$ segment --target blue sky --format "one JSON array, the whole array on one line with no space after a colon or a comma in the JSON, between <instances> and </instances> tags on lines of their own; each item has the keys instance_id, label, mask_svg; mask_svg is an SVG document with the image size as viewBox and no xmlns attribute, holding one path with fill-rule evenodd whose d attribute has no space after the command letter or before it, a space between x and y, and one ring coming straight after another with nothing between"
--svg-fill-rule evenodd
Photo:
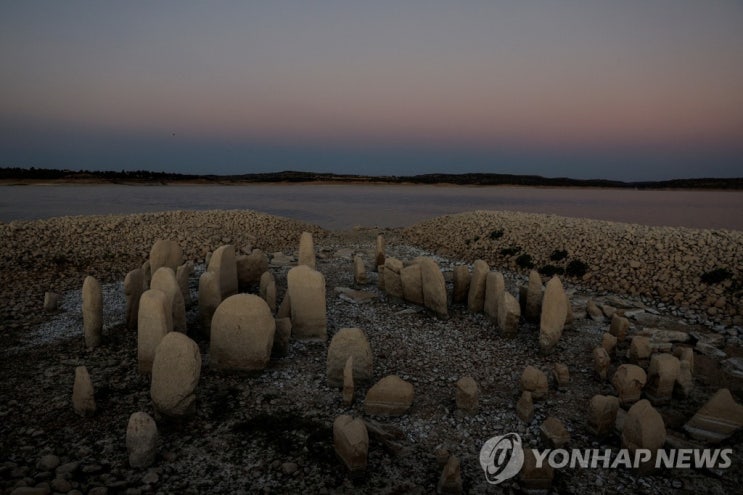
<instances>
[{"instance_id":1,"label":"blue sky","mask_svg":"<svg viewBox=\"0 0 743 495\"><path fill-rule=\"evenodd\" d=\"M273 2L104 2L0 2L0 91L0 165L112 170L143 169L220 174L294 170L382 175L404 175L435 172L487 172L636 180L713 176L743 176L743 5L736 1L510 2L477 1Z\"/></svg>"}]
</instances>

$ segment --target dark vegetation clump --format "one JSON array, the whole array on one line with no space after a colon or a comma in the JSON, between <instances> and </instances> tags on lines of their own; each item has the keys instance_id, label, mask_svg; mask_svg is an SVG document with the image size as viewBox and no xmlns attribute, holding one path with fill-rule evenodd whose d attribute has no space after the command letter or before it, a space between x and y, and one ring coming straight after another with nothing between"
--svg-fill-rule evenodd
<instances>
[{"instance_id":1,"label":"dark vegetation clump","mask_svg":"<svg viewBox=\"0 0 743 495\"><path fill-rule=\"evenodd\" d=\"M531 255L525 253L517 257L516 262L517 265L522 268L530 269L534 267L534 263L533 263Z\"/></svg>"},{"instance_id":2,"label":"dark vegetation clump","mask_svg":"<svg viewBox=\"0 0 743 495\"><path fill-rule=\"evenodd\" d=\"M498 229L500 230L495 230L491 232L489 236L491 240L496 240L502 237L504 233L502 229Z\"/></svg>"},{"instance_id":3,"label":"dark vegetation clump","mask_svg":"<svg viewBox=\"0 0 743 495\"><path fill-rule=\"evenodd\" d=\"M732 272L724 268L717 268L701 275L701 281L708 285L717 284L729 279L733 276Z\"/></svg>"},{"instance_id":4,"label":"dark vegetation clump","mask_svg":"<svg viewBox=\"0 0 743 495\"><path fill-rule=\"evenodd\" d=\"M551 261L558 261L562 260L566 258L568 254L567 250L554 250L551 255L550 258Z\"/></svg>"},{"instance_id":5,"label":"dark vegetation clump","mask_svg":"<svg viewBox=\"0 0 743 495\"><path fill-rule=\"evenodd\" d=\"M540 267L538 271L542 275L550 277L554 275L560 275L564 274L565 270L561 267L556 266L549 264Z\"/></svg>"},{"instance_id":6,"label":"dark vegetation clump","mask_svg":"<svg viewBox=\"0 0 743 495\"><path fill-rule=\"evenodd\" d=\"M509 246L511 247L502 248L499 253L503 256L511 256L521 251L521 248L517 246Z\"/></svg>"},{"instance_id":7,"label":"dark vegetation clump","mask_svg":"<svg viewBox=\"0 0 743 495\"><path fill-rule=\"evenodd\" d=\"M580 260L575 259L569 262L566 268L565 273L566 275L571 277L580 278L584 276L588 270L588 265Z\"/></svg>"}]
</instances>

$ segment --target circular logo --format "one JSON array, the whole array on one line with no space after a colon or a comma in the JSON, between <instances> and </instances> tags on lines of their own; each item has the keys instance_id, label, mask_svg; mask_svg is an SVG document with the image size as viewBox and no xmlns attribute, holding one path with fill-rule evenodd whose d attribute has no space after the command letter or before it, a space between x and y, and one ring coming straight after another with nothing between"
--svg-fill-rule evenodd
<instances>
[{"instance_id":1,"label":"circular logo","mask_svg":"<svg viewBox=\"0 0 743 495\"><path fill-rule=\"evenodd\" d=\"M484 471L487 482L493 484L498 484L516 475L522 468L524 461L524 455L521 438L517 433L508 433L508 434L494 437L485 442L480 452L480 463Z\"/></svg>"}]
</instances>

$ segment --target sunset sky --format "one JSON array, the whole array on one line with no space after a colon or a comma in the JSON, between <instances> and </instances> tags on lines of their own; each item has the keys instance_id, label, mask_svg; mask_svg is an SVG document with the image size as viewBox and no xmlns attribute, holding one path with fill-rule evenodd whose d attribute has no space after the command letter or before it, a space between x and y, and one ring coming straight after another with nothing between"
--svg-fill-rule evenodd
<instances>
[{"instance_id":1,"label":"sunset sky","mask_svg":"<svg viewBox=\"0 0 743 495\"><path fill-rule=\"evenodd\" d=\"M492 172L632 180L743 176L743 1L652 0L594 1L262 1L22 1L0 1L0 166L117 170L140 169L219 174L296 170L324 172L403 175L437 172Z\"/></svg>"}]
</instances>

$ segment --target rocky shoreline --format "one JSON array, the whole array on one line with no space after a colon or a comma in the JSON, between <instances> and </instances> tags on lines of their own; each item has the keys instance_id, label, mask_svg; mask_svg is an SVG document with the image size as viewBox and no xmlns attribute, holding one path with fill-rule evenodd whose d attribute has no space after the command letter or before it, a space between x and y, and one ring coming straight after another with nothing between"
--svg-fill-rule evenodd
<instances>
[{"instance_id":1,"label":"rocky shoreline","mask_svg":"<svg viewBox=\"0 0 743 495\"><path fill-rule=\"evenodd\" d=\"M434 493L448 455L459 457L464 492L485 493L490 491L478 461L480 447L492 436L517 431L528 445L542 446L540 426L547 417L559 417L571 436L570 447L619 449L617 432L600 439L589 433L586 412L592 396L615 393L609 381L595 380L593 352L610 326L607 314L618 310L630 317L630 335L639 335L646 329L680 331L692 336L686 346L696 346L695 388L687 398L658 408L672 441L695 445L685 437L683 426L722 385L731 389L740 403L742 380L724 370L721 361L741 355L741 328L732 321L685 317L685 312L639 291L635 296L616 296L603 282L584 246L583 230L555 246L556 232L543 230L544 218L532 218L536 240L528 244L524 217L508 213L514 224L479 212L463 219L435 219L404 231L385 230L388 254L404 261L431 254L440 267L451 293L454 268L494 251L481 237L501 228L504 243L520 242L539 263L554 250L568 250L564 265L579 255L592 269L581 279L564 278L575 319L550 355L539 353L537 324L521 322L516 338L504 338L483 314L468 311L466 305L451 305L446 321L416 305L394 300L378 287L374 271L376 228L332 233L294 221L251 212L177 212L159 214L106 217L80 217L2 225L3 271L8 278L2 293L5 343L0 355L3 377L0 392L6 400L0 407L0 486L5 494L21 487L39 487L39 493L299 493ZM333 450L333 420L343 413L369 419L363 408L364 387L359 387L353 405L345 405L337 388L328 385L326 371L327 342L291 341L286 356L272 359L265 371L251 375L220 372L209 367L209 341L199 334L198 304L187 307L188 328L205 359L197 391L196 415L185 423L163 424L157 460L149 469L130 468L124 439L130 413L152 410L147 378L137 374L137 335L125 327L124 273L141 265L156 238L176 239L196 268L189 282L192 302L197 300L198 281L207 253L229 242L245 253L254 246L272 254L270 269L283 298L289 268L297 262L297 243L303 231L314 232L318 270L325 275L328 340L342 328L357 327L365 331L374 356L373 382L393 373L416 387L413 405L408 413L376 423L385 435L371 435L366 476L351 480ZM743 436L738 432L722 444L734 449L733 466L726 470L660 470L646 475L623 469L565 469L556 474L553 485L556 492L732 493L743 483ZM527 423L520 420L515 406L521 394L520 376L528 364L549 374L557 361L568 365L571 383L564 387L550 386L545 399L534 403L534 419ZM80 289L84 273L103 279L104 345L90 350L83 345ZM76 416L69 401L76 366L87 366L96 391L97 413L88 419ZM480 388L479 410L475 415L461 414L455 403L456 382L464 376L471 376ZM515 266L515 254L500 266L507 290L515 295L528 278ZM353 298L355 255L366 261L369 284L355 287L367 295ZM45 289L62 293L61 311L47 315L40 312ZM613 238L614 267L635 254ZM500 486L508 492L519 492L523 488L517 478ZM619 226L602 226L594 236L601 238ZM564 230L573 220L549 218ZM609 376L625 358L615 354ZM734 255L717 246L721 262ZM589 315L589 301L604 314ZM733 242L739 238L725 231L721 236ZM629 232L644 232L644 228L628 226ZM432 246L435 228L441 240ZM663 237L657 231L646 238Z\"/></svg>"}]
</instances>

